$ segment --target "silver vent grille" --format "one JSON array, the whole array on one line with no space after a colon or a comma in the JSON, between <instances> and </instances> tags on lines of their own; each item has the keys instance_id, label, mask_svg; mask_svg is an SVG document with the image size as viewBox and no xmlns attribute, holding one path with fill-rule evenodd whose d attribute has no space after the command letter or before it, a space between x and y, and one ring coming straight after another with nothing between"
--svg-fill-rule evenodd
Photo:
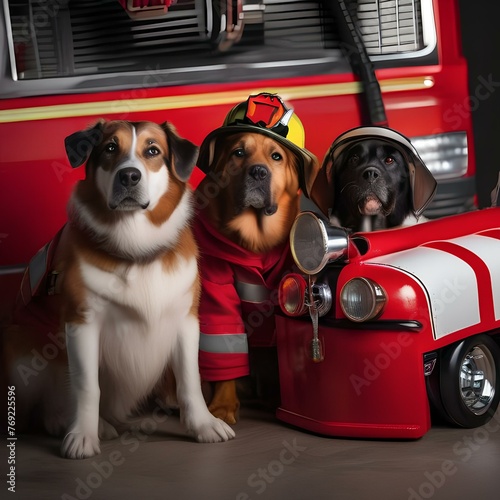
<instances>
[{"instance_id":1,"label":"silver vent grille","mask_svg":"<svg viewBox=\"0 0 500 500\"><path fill-rule=\"evenodd\" d=\"M13 42L16 53L16 66L18 79L33 79L62 76L116 73L128 71L168 70L226 62L220 54L215 53L207 28L207 6L211 0L179 0L171 6L165 16L148 19L130 19L117 0L71 0L67 2L56 2L48 13L48 3L35 0L9 0ZM260 59L266 61L282 61L299 52L304 59L317 58L334 45L333 22L322 1L292 0L254 0L262 13L260 22L246 25L242 39L227 52L225 57L232 58L242 54L246 61Z\"/></svg>"},{"instance_id":2,"label":"silver vent grille","mask_svg":"<svg viewBox=\"0 0 500 500\"><path fill-rule=\"evenodd\" d=\"M171 6L165 16L149 19L130 19L117 0L71 0L50 2L35 0L8 0L15 62L13 73L20 79L35 79L72 76L119 74L125 72L158 72L193 71L201 66L232 65L236 66L279 62L282 67L287 60L315 61L332 60L332 52L339 49L338 35L330 7L330 0L317 1L303 0L243 0L243 9L250 7L259 13L258 20L245 25L242 38L222 55L214 50L207 24L207 4L228 0L179 0ZM425 0L348 0L360 27L369 55L382 58L421 50L424 46L421 5Z\"/></svg>"},{"instance_id":3,"label":"silver vent grille","mask_svg":"<svg viewBox=\"0 0 500 500\"><path fill-rule=\"evenodd\" d=\"M264 31L266 35L266 44L270 44L274 46L279 46L286 47L290 50L307 47L313 48L320 47L329 42L328 37L325 37L323 26L326 14L325 10L320 17L317 12L321 13L320 2L313 2L301 0L286 1L280 0L264 0L265 9L264 14Z\"/></svg>"},{"instance_id":4,"label":"silver vent grille","mask_svg":"<svg viewBox=\"0 0 500 500\"><path fill-rule=\"evenodd\" d=\"M17 73L22 78L36 78L58 76L61 72L57 46L54 42L57 34L56 19L60 9L56 7L48 7L45 2L19 1L9 1L10 18L17 64Z\"/></svg>"},{"instance_id":5,"label":"silver vent grille","mask_svg":"<svg viewBox=\"0 0 500 500\"><path fill-rule=\"evenodd\" d=\"M74 2L70 4L72 38L74 51L75 72L88 73L93 65L96 72L135 69L153 62L166 59L169 54L179 55L189 51L203 50L205 38L205 15L204 2L197 0L186 0L179 2L169 9L167 16L158 18L131 20L116 0L106 1L87 1Z\"/></svg>"},{"instance_id":6,"label":"silver vent grille","mask_svg":"<svg viewBox=\"0 0 500 500\"><path fill-rule=\"evenodd\" d=\"M357 17L359 26L369 55L391 54L418 51L424 48L422 25L421 0L357 0Z\"/></svg>"}]
</instances>

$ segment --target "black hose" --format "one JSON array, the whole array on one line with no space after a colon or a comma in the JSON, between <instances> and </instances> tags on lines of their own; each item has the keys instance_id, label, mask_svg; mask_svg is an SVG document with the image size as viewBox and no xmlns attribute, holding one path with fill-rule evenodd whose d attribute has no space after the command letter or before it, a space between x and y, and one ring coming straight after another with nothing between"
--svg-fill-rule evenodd
<instances>
[{"instance_id":1,"label":"black hose","mask_svg":"<svg viewBox=\"0 0 500 500\"><path fill-rule=\"evenodd\" d=\"M351 66L354 73L362 83L363 89L362 99L363 125L373 125L388 126L388 122L385 111L385 108L379 83L376 77L372 62L369 57L358 25L353 17L345 0L336 0L332 2L334 11L334 15L337 21L339 33L341 38L341 46Z\"/></svg>"}]
</instances>

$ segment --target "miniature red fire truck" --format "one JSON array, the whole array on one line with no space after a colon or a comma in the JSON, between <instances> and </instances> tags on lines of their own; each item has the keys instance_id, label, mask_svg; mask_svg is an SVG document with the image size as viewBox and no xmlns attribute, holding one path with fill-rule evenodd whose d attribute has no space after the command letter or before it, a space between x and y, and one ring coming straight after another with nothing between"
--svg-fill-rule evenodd
<instances>
[{"instance_id":1,"label":"miniature red fire truck","mask_svg":"<svg viewBox=\"0 0 500 500\"><path fill-rule=\"evenodd\" d=\"M280 284L280 304L284 314L277 317L277 343L280 379L281 404L276 413L279 419L305 429L327 435L372 438L419 438L429 430L431 423L431 409L455 425L466 427L477 427L487 422L496 411L500 397L500 337L500 208L490 208L407 227L368 233L348 234L344 229L331 226L312 212L304 212L296 219L290 238L293 255L301 273L289 273Z\"/></svg>"}]
</instances>

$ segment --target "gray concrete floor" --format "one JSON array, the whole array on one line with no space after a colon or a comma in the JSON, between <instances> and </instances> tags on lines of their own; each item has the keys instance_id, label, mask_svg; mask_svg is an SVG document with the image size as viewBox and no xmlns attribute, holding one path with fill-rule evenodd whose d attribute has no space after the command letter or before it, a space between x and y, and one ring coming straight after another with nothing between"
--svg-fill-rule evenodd
<instances>
[{"instance_id":1,"label":"gray concrete floor","mask_svg":"<svg viewBox=\"0 0 500 500\"><path fill-rule=\"evenodd\" d=\"M2 475L0 498L51 500L89 499L93 500L168 499L246 500L250 499L295 500L415 500L432 498L436 500L458 500L462 499L497 500L500 489L500 411L487 426L476 429L459 429L436 424L422 439L414 441L352 440L318 436L288 426L276 420L272 411L246 407L242 410L240 420L235 427L237 437L228 443L200 444L185 437L177 416L149 416L142 423L142 432L124 434L117 439L102 444L101 455L81 461L64 459L59 456L59 440L45 435L19 435L15 447L15 463L16 494L10 494L4 471L8 463L4 436L0 455Z\"/></svg>"}]
</instances>

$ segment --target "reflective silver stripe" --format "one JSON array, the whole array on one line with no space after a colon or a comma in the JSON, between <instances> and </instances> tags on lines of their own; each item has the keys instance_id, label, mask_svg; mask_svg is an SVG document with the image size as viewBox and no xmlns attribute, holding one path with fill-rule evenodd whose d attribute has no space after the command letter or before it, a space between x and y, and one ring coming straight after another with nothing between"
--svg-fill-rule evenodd
<instances>
[{"instance_id":1,"label":"reflective silver stripe","mask_svg":"<svg viewBox=\"0 0 500 500\"><path fill-rule=\"evenodd\" d=\"M199 348L203 351L213 353L248 353L247 334L208 334L200 333L200 339Z\"/></svg>"},{"instance_id":2,"label":"reflective silver stripe","mask_svg":"<svg viewBox=\"0 0 500 500\"><path fill-rule=\"evenodd\" d=\"M235 287L239 297L242 301L254 303L261 303L267 301L270 297L270 293L268 289L264 286L259 284L253 284L235 280Z\"/></svg>"},{"instance_id":3,"label":"reflective silver stripe","mask_svg":"<svg viewBox=\"0 0 500 500\"><path fill-rule=\"evenodd\" d=\"M47 259L50 243L39 250L29 263L29 268L30 284L32 296L35 293L43 278L46 272L47 264Z\"/></svg>"},{"instance_id":4,"label":"reflective silver stripe","mask_svg":"<svg viewBox=\"0 0 500 500\"><path fill-rule=\"evenodd\" d=\"M5 266L0 266L0 276L2 276L14 274L23 274L26 268L26 265L9 265Z\"/></svg>"}]
</instances>

